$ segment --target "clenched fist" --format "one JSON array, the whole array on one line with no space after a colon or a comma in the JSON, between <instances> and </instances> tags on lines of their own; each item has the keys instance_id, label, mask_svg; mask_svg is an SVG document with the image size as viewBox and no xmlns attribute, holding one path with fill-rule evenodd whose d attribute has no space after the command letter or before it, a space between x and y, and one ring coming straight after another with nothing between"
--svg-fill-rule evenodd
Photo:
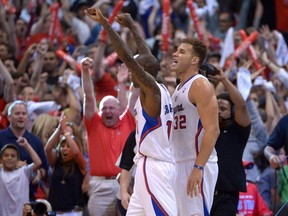
<instances>
[{"instance_id":1,"label":"clenched fist","mask_svg":"<svg viewBox=\"0 0 288 216\"><path fill-rule=\"evenodd\" d=\"M93 59L89 58L90 57L86 57L82 59L81 62L82 67L83 71L87 71L88 70L92 67L93 63Z\"/></svg>"},{"instance_id":2,"label":"clenched fist","mask_svg":"<svg viewBox=\"0 0 288 216\"><path fill-rule=\"evenodd\" d=\"M100 9L96 7L92 8L90 8L86 10L85 11L86 15L89 17L93 20L101 24L102 22L103 21L107 19L103 16L103 15Z\"/></svg>"},{"instance_id":3,"label":"clenched fist","mask_svg":"<svg viewBox=\"0 0 288 216\"><path fill-rule=\"evenodd\" d=\"M117 15L116 20L120 25L128 28L131 27L131 26L134 22L130 14L126 13L122 14Z\"/></svg>"}]
</instances>

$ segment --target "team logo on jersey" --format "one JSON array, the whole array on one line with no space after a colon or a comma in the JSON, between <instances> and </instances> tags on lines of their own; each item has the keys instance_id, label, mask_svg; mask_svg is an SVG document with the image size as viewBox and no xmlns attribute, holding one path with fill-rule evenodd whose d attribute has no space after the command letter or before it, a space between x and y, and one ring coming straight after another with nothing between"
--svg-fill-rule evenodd
<instances>
[{"instance_id":1,"label":"team logo on jersey","mask_svg":"<svg viewBox=\"0 0 288 216\"><path fill-rule=\"evenodd\" d=\"M165 112L164 111L165 115L174 111L173 110L172 104L168 104L164 106Z\"/></svg>"},{"instance_id":2,"label":"team logo on jersey","mask_svg":"<svg viewBox=\"0 0 288 216\"><path fill-rule=\"evenodd\" d=\"M174 114L180 111L184 111L183 104L179 104L181 105L177 105L177 106L173 108L174 112Z\"/></svg>"}]
</instances>

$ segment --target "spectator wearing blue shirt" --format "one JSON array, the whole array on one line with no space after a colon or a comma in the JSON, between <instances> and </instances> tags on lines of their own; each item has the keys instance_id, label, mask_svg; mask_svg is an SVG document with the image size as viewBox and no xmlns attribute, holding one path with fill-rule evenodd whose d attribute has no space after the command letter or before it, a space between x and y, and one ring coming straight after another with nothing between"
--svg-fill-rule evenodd
<instances>
[{"instance_id":1,"label":"spectator wearing blue shirt","mask_svg":"<svg viewBox=\"0 0 288 216\"><path fill-rule=\"evenodd\" d=\"M20 156L18 164L20 167L27 164L31 164L33 162L31 157L25 149L17 143L18 137L24 137L34 150L40 158L42 162L41 168L37 170L37 174L34 179L32 185L30 185L30 200L34 200L34 194L36 193L38 182L41 178L45 177L47 169L48 169L48 165L44 151L43 145L41 141L38 137L31 133L25 128L28 122L28 116L27 107L24 101L18 100L13 102L10 106L8 110L8 118L10 122L10 126L4 130L0 131L0 148L1 148L8 143L14 144L18 147L20 152Z\"/></svg>"},{"instance_id":2,"label":"spectator wearing blue shirt","mask_svg":"<svg viewBox=\"0 0 288 216\"><path fill-rule=\"evenodd\" d=\"M264 153L271 166L276 169L277 168L281 167L281 161L279 157L276 153L276 151L281 149L283 147L287 153L288 151L288 126L287 128L288 122L288 114L286 114L286 115L282 117L274 129L272 133L269 138L268 143L264 150Z\"/></svg>"}]
</instances>

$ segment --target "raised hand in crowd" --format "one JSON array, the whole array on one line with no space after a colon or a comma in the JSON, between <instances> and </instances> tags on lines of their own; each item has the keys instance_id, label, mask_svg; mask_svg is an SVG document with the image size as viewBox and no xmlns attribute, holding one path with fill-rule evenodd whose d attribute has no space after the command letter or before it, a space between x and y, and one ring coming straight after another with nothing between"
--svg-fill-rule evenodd
<instances>
[{"instance_id":1,"label":"raised hand in crowd","mask_svg":"<svg viewBox=\"0 0 288 216\"><path fill-rule=\"evenodd\" d=\"M33 171L35 171L41 166L42 162L41 160L35 151L32 147L30 143L28 143L27 139L24 137L19 137L17 141L17 143L27 151L32 159L33 163L34 163L33 166Z\"/></svg>"},{"instance_id":2,"label":"raised hand in crowd","mask_svg":"<svg viewBox=\"0 0 288 216\"><path fill-rule=\"evenodd\" d=\"M48 49L48 41L44 39L42 39L42 40L38 45L37 43L36 51L36 55L34 63L32 69L32 75L30 81L31 81L31 85L35 88L39 82L40 81L39 79L41 75L44 63L44 59ZM45 88L44 85L43 88Z\"/></svg>"},{"instance_id":3,"label":"raised hand in crowd","mask_svg":"<svg viewBox=\"0 0 288 216\"><path fill-rule=\"evenodd\" d=\"M38 44L35 43L31 44L25 52L17 68L18 73L22 74L27 73L27 68L29 61L34 57L32 56L36 54L37 46L37 45Z\"/></svg>"},{"instance_id":4,"label":"raised hand in crowd","mask_svg":"<svg viewBox=\"0 0 288 216\"><path fill-rule=\"evenodd\" d=\"M13 13L6 13L5 7L1 6L0 11L0 26L1 26L0 30L3 31L2 35L6 34L6 38L1 36L0 43L3 42L10 45L9 46L12 48L12 53L9 54L12 54L13 56L17 56L18 52L18 46L16 37L15 26L15 21L14 23L15 18L15 14ZM9 3L7 3L13 6L9 1ZM1 41L1 39L3 40L4 38L4 41ZM8 57L7 55L6 57Z\"/></svg>"},{"instance_id":5,"label":"raised hand in crowd","mask_svg":"<svg viewBox=\"0 0 288 216\"><path fill-rule=\"evenodd\" d=\"M270 42L271 42L272 39L273 41L273 35L271 31L270 30L269 26L267 25L262 25L259 30L261 36L265 41Z\"/></svg>"},{"instance_id":6,"label":"raised hand in crowd","mask_svg":"<svg viewBox=\"0 0 288 216\"><path fill-rule=\"evenodd\" d=\"M33 36L37 35L38 34L43 33L47 34L49 33L49 29L52 22L52 17L51 13L47 4L42 4L41 6L41 10L39 18L36 22L34 22L31 28L30 35Z\"/></svg>"},{"instance_id":7,"label":"raised hand in crowd","mask_svg":"<svg viewBox=\"0 0 288 216\"><path fill-rule=\"evenodd\" d=\"M1 93L0 94L3 95L4 98L7 103L13 102L15 100L14 87L14 81L11 75L3 63L1 59L0 60L0 81L1 85L0 90Z\"/></svg>"},{"instance_id":8,"label":"raised hand in crowd","mask_svg":"<svg viewBox=\"0 0 288 216\"><path fill-rule=\"evenodd\" d=\"M127 83L129 86L129 71L126 65L125 64L121 64L118 68L117 78L118 84L118 99L120 103L120 105L123 111L127 108L128 103L127 90Z\"/></svg>"}]
</instances>

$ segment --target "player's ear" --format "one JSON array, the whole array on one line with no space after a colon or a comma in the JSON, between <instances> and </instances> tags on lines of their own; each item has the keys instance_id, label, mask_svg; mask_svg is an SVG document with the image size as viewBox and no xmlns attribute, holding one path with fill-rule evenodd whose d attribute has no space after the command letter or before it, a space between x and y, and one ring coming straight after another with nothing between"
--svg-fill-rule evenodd
<instances>
[{"instance_id":1,"label":"player's ear","mask_svg":"<svg viewBox=\"0 0 288 216\"><path fill-rule=\"evenodd\" d=\"M200 61L199 57L195 56L192 58L192 64L197 64L195 65L199 64L199 60Z\"/></svg>"}]
</instances>

